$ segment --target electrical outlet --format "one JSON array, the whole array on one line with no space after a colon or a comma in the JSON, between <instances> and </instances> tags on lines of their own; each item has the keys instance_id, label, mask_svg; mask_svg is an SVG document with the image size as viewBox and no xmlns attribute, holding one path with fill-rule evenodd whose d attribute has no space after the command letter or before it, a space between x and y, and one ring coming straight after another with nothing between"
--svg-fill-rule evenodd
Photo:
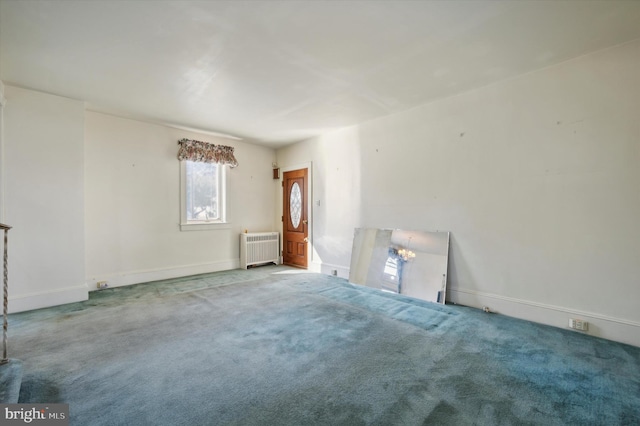
<instances>
[{"instance_id":1,"label":"electrical outlet","mask_svg":"<svg viewBox=\"0 0 640 426\"><path fill-rule=\"evenodd\" d=\"M588 322L580 319L576 319L570 318L569 321L569 328L581 331L588 331Z\"/></svg>"},{"instance_id":2,"label":"electrical outlet","mask_svg":"<svg viewBox=\"0 0 640 426\"><path fill-rule=\"evenodd\" d=\"M107 281L98 281L96 284L97 288L100 289L104 289L108 287L108 285Z\"/></svg>"}]
</instances>

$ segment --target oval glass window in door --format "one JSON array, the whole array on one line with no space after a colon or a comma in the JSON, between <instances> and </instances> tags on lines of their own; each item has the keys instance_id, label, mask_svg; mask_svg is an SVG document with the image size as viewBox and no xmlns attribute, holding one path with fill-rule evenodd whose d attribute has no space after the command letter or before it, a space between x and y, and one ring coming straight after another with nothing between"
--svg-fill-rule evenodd
<instances>
[{"instance_id":1,"label":"oval glass window in door","mask_svg":"<svg viewBox=\"0 0 640 426\"><path fill-rule=\"evenodd\" d=\"M294 182L291 189L289 204L290 206L290 215L293 227L297 229L300 224L302 207L302 200L301 191L299 186L297 182Z\"/></svg>"}]
</instances>

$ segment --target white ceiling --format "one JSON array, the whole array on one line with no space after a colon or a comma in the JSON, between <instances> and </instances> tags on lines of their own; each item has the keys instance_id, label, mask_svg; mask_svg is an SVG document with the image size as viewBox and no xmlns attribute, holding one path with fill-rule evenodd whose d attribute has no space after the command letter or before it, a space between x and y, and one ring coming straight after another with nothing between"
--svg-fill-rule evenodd
<instances>
[{"instance_id":1,"label":"white ceiling","mask_svg":"<svg viewBox=\"0 0 640 426\"><path fill-rule=\"evenodd\" d=\"M10 84L86 101L88 109L128 117L235 136L254 143L277 147L338 128L397 112L563 61L592 51L640 38L640 1L538 1L371 1L120 1L0 0L0 80Z\"/></svg>"}]
</instances>

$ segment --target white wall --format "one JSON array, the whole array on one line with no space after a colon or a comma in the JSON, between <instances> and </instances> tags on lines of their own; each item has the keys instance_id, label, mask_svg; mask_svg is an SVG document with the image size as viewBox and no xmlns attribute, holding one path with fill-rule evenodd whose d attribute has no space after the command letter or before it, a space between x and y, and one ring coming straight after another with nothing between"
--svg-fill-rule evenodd
<instances>
[{"instance_id":1,"label":"white wall","mask_svg":"<svg viewBox=\"0 0 640 426\"><path fill-rule=\"evenodd\" d=\"M6 223L14 228L9 232L9 311L14 312L86 299L84 252L84 217L83 213L84 195L83 160L84 104L80 102L10 86L5 86L6 104L4 110L4 156L2 165L4 182L4 210Z\"/></svg>"},{"instance_id":2,"label":"white wall","mask_svg":"<svg viewBox=\"0 0 640 426\"><path fill-rule=\"evenodd\" d=\"M321 261L348 276L353 228L363 226L452 231L449 277L449 300L473 306L487 306L501 313L564 327L571 316L591 321L590 334L640 345L640 249L640 119L640 41L635 41L520 77L287 147L277 151L280 166L313 161L313 197L322 203L314 203L314 248Z\"/></svg>"},{"instance_id":3,"label":"white wall","mask_svg":"<svg viewBox=\"0 0 640 426\"><path fill-rule=\"evenodd\" d=\"M87 283L92 291L97 281L107 280L110 286L114 286L235 268L239 267L239 234L246 229L257 232L274 230L275 210L273 192L277 182L272 179L272 162L276 159L274 150L234 140L194 133L88 111L86 115L86 134L85 167L86 192L85 213L86 225ZM227 170L227 218L231 225L229 229L198 231L180 231L180 175L177 140L186 138L233 146L239 167Z\"/></svg>"},{"instance_id":4,"label":"white wall","mask_svg":"<svg viewBox=\"0 0 640 426\"><path fill-rule=\"evenodd\" d=\"M4 95L5 91L3 82L0 80L0 223L5 223L4 200L4 165L4 139L3 141L4 133L4 107L6 103L6 99Z\"/></svg>"},{"instance_id":5,"label":"white wall","mask_svg":"<svg viewBox=\"0 0 640 426\"><path fill-rule=\"evenodd\" d=\"M77 301L85 300L97 281L107 280L110 286L114 286L234 268L239 265L239 234L245 229L252 231L269 231L274 229L276 207L273 195L277 182L272 179L271 165L275 158L274 150L238 141L216 137L85 111L85 103L7 85L4 95L1 173L4 196L0 210L5 213L4 221L12 227L9 240L10 311L15 312ZM234 146L240 165L227 173L229 229L181 232L179 228L180 210L178 146L176 141L184 137Z\"/></svg>"}]
</instances>

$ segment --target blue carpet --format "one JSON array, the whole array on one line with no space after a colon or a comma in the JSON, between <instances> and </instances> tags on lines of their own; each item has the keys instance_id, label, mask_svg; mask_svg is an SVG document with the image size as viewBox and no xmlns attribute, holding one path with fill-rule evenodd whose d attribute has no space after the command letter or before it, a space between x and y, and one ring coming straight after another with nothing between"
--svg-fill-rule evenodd
<instances>
[{"instance_id":1,"label":"blue carpet","mask_svg":"<svg viewBox=\"0 0 640 426\"><path fill-rule=\"evenodd\" d=\"M640 424L640 348L458 306L432 304L352 285L336 277L302 273L275 266L225 272L93 292L88 302L10 315L10 339L13 355L23 361L24 376L19 402L70 403L71 425L467 425L623 425Z\"/></svg>"},{"instance_id":2,"label":"blue carpet","mask_svg":"<svg viewBox=\"0 0 640 426\"><path fill-rule=\"evenodd\" d=\"M19 399L19 395L22 379L22 363L20 360L10 359L7 363L0 365L0 403L17 403Z\"/></svg>"}]
</instances>

